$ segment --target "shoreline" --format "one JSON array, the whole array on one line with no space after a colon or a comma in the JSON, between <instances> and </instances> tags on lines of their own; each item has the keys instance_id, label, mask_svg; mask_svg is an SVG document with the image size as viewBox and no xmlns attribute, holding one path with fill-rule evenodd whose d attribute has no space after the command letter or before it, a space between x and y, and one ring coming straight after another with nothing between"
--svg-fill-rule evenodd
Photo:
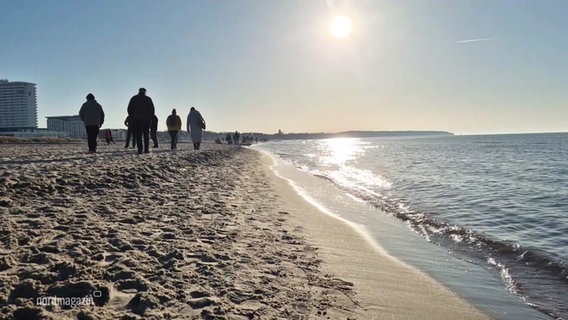
<instances>
[{"instance_id":1,"label":"shoreline","mask_svg":"<svg viewBox=\"0 0 568 320\"><path fill-rule=\"evenodd\" d=\"M270 156L260 152L263 158L263 162L273 185L286 211L291 213L290 223L301 229L310 243L316 247L323 261L323 270L353 284L358 307L354 310L357 319L490 319L487 315L462 299L453 292L420 271L387 254L379 245L367 239L349 222L325 212L310 203L299 194L289 180L279 176L269 168L274 163Z\"/></svg>"}]
</instances>

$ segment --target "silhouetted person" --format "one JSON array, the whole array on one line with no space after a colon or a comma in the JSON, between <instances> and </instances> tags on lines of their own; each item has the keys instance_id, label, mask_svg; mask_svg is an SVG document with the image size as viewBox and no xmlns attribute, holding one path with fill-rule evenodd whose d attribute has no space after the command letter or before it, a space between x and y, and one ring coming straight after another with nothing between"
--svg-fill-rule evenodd
<instances>
[{"instance_id":1,"label":"silhouetted person","mask_svg":"<svg viewBox=\"0 0 568 320\"><path fill-rule=\"evenodd\" d=\"M89 153L95 153L97 145L97 138L100 128L104 122L105 115L101 105L96 101L93 94L89 93L86 97L87 101L84 103L80 109L79 114L80 117L84 122L87 134Z\"/></svg>"},{"instance_id":2,"label":"silhouetted person","mask_svg":"<svg viewBox=\"0 0 568 320\"><path fill-rule=\"evenodd\" d=\"M234 131L236 132L233 135L233 141L235 145L239 144L240 135L238 131Z\"/></svg>"},{"instance_id":3,"label":"silhouetted person","mask_svg":"<svg viewBox=\"0 0 568 320\"><path fill-rule=\"evenodd\" d=\"M130 140L131 136L132 138L132 147L133 149L136 145L136 140L133 134L133 126L131 122L130 120L129 122L129 117L127 116L124 122L124 125L127 126L127 132L125 148L129 148L128 147Z\"/></svg>"},{"instance_id":4,"label":"silhouetted person","mask_svg":"<svg viewBox=\"0 0 568 320\"><path fill-rule=\"evenodd\" d=\"M230 133L227 133L226 138L225 138L227 142L229 145L233 143Z\"/></svg>"},{"instance_id":5,"label":"silhouetted person","mask_svg":"<svg viewBox=\"0 0 568 320\"><path fill-rule=\"evenodd\" d=\"M166 121L167 128L171 138L171 148L172 150L177 149L177 144L178 134L180 130L181 132L182 123L181 119L177 114L176 109L173 109L171 115L169 115Z\"/></svg>"},{"instance_id":6,"label":"silhouetted person","mask_svg":"<svg viewBox=\"0 0 568 320\"><path fill-rule=\"evenodd\" d=\"M149 131L152 119L155 113L154 105L151 98L146 95L146 89L140 87L139 93L131 98L128 107L129 120L132 121L134 137L136 138L136 143L138 147L138 154L141 154L142 152L149 153ZM143 135L144 140L141 139Z\"/></svg>"},{"instance_id":7,"label":"silhouetted person","mask_svg":"<svg viewBox=\"0 0 568 320\"><path fill-rule=\"evenodd\" d=\"M105 137L107 144L114 143L115 143L112 136L112 132L111 129L106 129L105 132Z\"/></svg>"},{"instance_id":8,"label":"silhouetted person","mask_svg":"<svg viewBox=\"0 0 568 320\"><path fill-rule=\"evenodd\" d=\"M150 132L151 138L153 142L153 148L158 148L157 130L158 126L158 119L156 115L154 114L152 118L152 119L150 127Z\"/></svg>"},{"instance_id":9,"label":"silhouetted person","mask_svg":"<svg viewBox=\"0 0 568 320\"><path fill-rule=\"evenodd\" d=\"M187 118L187 130L191 135L192 143L193 141L194 150L200 150L200 145L202 141L203 131L206 127L205 122L202 116L199 111L198 111L193 107L191 107L190 111Z\"/></svg>"}]
</instances>

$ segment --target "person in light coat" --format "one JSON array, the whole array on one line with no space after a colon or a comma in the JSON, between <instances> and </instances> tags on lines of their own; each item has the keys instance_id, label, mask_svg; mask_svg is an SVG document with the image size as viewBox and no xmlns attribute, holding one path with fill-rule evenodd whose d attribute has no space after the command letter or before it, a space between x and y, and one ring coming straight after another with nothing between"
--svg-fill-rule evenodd
<instances>
[{"instance_id":1,"label":"person in light coat","mask_svg":"<svg viewBox=\"0 0 568 320\"><path fill-rule=\"evenodd\" d=\"M206 127L205 122L202 116L199 111L198 111L193 107L191 107L190 111L187 118L187 129L188 133L190 133L194 148L194 150L200 150L200 145L202 141L203 131Z\"/></svg>"}]
</instances>

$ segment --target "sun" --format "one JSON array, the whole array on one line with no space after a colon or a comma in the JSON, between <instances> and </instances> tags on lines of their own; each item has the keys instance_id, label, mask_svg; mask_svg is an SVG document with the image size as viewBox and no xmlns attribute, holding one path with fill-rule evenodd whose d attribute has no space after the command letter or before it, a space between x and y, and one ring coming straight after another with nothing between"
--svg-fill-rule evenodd
<instances>
[{"instance_id":1,"label":"sun","mask_svg":"<svg viewBox=\"0 0 568 320\"><path fill-rule=\"evenodd\" d=\"M332 20L329 26L330 34L335 37L340 39L345 38L351 33L352 25L351 19L345 16L337 16L332 19Z\"/></svg>"}]
</instances>

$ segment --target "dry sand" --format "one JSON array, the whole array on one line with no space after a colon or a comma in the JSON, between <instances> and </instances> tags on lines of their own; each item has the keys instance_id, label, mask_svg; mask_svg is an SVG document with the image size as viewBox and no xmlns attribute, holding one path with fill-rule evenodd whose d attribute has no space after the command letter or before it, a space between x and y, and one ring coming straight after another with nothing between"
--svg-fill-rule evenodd
<instances>
[{"instance_id":1,"label":"dry sand","mask_svg":"<svg viewBox=\"0 0 568 320\"><path fill-rule=\"evenodd\" d=\"M190 151L185 144L176 152L161 150L139 156L119 145L100 146L97 154L85 154L86 145L0 145L0 319L353 319L466 319L482 319L481 315L444 288L417 272L378 252L349 227L321 213L299 198L287 184L271 175L257 152L242 148L206 144L201 152ZM66 298L50 306L37 305L49 297ZM78 305L70 305L70 298L86 298Z\"/></svg>"},{"instance_id":2,"label":"dry sand","mask_svg":"<svg viewBox=\"0 0 568 320\"><path fill-rule=\"evenodd\" d=\"M85 154L85 145L2 145L0 151L0 319L304 319L327 318L333 310L353 309L354 294L350 285L321 271L317 251L286 223L287 215L279 212L278 202L256 152L242 148L205 145L202 152L186 150L163 150L140 156L117 145L100 146L97 154ZM70 298L57 302L55 306L39 306L47 297ZM79 303L88 304L90 297L94 305L69 306L70 299L83 298Z\"/></svg>"}]
</instances>

